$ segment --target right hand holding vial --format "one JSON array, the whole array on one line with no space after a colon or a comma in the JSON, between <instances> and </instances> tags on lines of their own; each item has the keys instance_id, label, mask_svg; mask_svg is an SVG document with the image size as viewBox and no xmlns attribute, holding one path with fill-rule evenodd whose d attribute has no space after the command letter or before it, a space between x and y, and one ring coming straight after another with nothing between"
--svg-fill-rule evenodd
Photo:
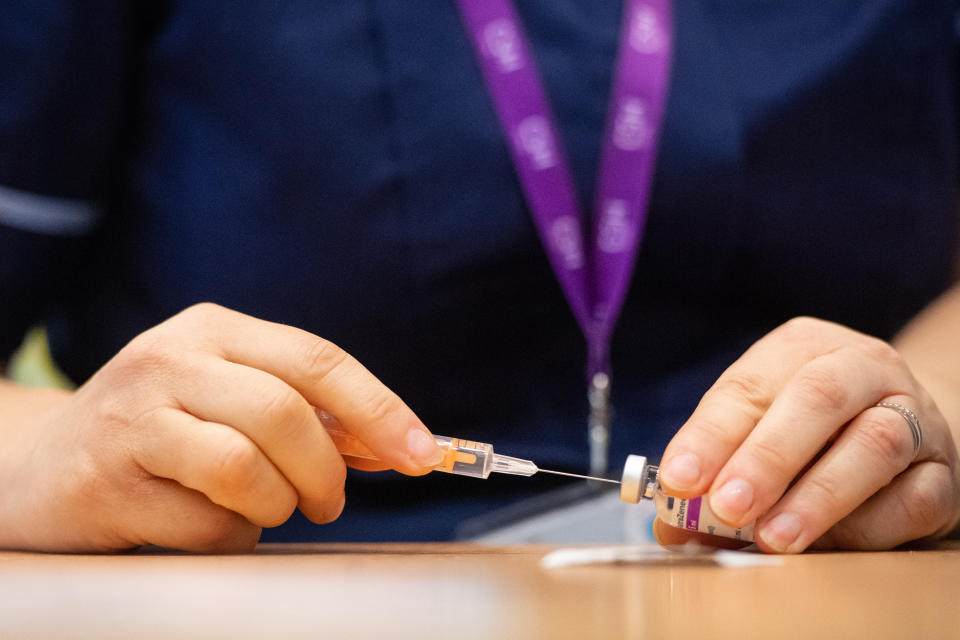
<instances>
[{"instance_id":1,"label":"right hand holding vial","mask_svg":"<svg viewBox=\"0 0 960 640\"><path fill-rule=\"evenodd\" d=\"M926 366L926 384L915 377L903 353L889 344L837 324L811 318L794 318L753 344L716 382L666 448L659 477L667 494L681 498L702 497L714 515L729 527L742 527L755 522L755 540L764 552L795 553L810 549L884 550L913 540L943 537L956 528L960 517L960 458L948 419L924 384L939 391L945 407L955 407L950 365L912 353L914 361ZM662 542L675 543L690 534L658 524L656 532Z\"/></svg>"}]
</instances>

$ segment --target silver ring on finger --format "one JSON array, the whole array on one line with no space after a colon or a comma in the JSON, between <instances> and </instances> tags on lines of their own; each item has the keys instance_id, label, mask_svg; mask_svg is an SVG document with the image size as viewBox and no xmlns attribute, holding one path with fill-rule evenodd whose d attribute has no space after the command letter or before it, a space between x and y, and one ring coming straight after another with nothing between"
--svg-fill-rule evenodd
<instances>
[{"instance_id":1,"label":"silver ring on finger","mask_svg":"<svg viewBox=\"0 0 960 640\"><path fill-rule=\"evenodd\" d=\"M910 430L913 441L913 457L916 458L920 450L922 442L922 432L919 420L917 416L913 411L901 404L892 402L882 401L876 404L876 406L891 409L900 414L907 424Z\"/></svg>"}]
</instances>

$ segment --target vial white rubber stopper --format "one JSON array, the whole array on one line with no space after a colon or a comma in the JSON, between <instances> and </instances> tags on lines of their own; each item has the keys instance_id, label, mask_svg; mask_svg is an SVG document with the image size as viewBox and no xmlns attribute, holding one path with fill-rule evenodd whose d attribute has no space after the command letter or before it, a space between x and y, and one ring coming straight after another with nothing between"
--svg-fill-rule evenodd
<instances>
[{"instance_id":1,"label":"vial white rubber stopper","mask_svg":"<svg viewBox=\"0 0 960 640\"><path fill-rule=\"evenodd\" d=\"M645 456L635 455L629 455L626 460L624 467L620 491L620 497L621 501L634 504L639 503L643 494L644 486L645 472L647 465L647 460Z\"/></svg>"}]
</instances>

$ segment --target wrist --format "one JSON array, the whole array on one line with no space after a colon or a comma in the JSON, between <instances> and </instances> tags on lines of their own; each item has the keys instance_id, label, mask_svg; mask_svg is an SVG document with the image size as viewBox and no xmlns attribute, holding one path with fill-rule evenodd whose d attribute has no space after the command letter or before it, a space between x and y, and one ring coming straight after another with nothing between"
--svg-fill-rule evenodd
<instances>
[{"instance_id":1,"label":"wrist","mask_svg":"<svg viewBox=\"0 0 960 640\"><path fill-rule=\"evenodd\" d=\"M33 419L57 405L65 401L71 396L72 392L60 389L29 387L21 385L7 379L0 379L0 432L6 427L12 426Z\"/></svg>"}]
</instances>

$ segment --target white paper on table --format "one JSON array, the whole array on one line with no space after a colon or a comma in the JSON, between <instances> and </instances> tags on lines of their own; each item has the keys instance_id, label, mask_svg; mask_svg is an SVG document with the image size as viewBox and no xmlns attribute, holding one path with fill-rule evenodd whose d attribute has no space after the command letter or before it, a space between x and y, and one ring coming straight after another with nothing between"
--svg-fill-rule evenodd
<instances>
[{"instance_id":1,"label":"white paper on table","mask_svg":"<svg viewBox=\"0 0 960 640\"><path fill-rule=\"evenodd\" d=\"M771 566L782 565L781 557L746 551L720 550L693 544L666 549L658 545L626 545L568 548L557 549L542 558L541 567L548 569L553 569L573 566L615 564L654 566L711 566L735 568L740 567Z\"/></svg>"}]
</instances>

